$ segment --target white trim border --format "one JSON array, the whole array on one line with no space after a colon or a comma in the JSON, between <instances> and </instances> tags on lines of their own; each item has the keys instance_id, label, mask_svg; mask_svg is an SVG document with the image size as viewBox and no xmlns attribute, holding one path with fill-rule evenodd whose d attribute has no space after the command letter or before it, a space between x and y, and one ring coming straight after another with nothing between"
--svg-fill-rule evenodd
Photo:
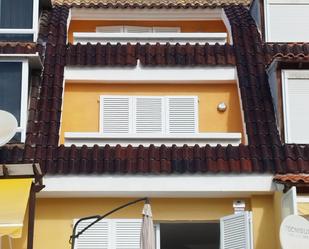
<instances>
[{"instance_id":1,"label":"white trim border","mask_svg":"<svg viewBox=\"0 0 309 249\"><path fill-rule=\"evenodd\" d=\"M66 82L83 83L160 83L164 84L171 83L189 83L193 84L204 83L236 83L236 79L237 79L235 66L215 66L193 67L144 67L138 62L137 67L104 67L82 66L66 66L64 76Z\"/></svg>"},{"instance_id":2,"label":"white trim border","mask_svg":"<svg viewBox=\"0 0 309 249\"><path fill-rule=\"evenodd\" d=\"M44 185L46 186L37 196L42 198L91 197L186 197L190 198L207 197L248 197L258 194L268 194L272 193L276 190L272 174L206 174L208 175L194 174L150 175L107 175L79 176L68 175L62 176L52 176L48 175L44 177Z\"/></svg>"}]
</instances>

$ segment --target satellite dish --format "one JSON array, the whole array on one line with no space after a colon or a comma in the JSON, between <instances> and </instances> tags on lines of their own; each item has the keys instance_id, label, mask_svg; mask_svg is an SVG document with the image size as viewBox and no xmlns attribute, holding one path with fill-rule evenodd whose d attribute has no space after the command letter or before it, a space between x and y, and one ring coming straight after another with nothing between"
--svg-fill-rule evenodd
<instances>
[{"instance_id":1,"label":"satellite dish","mask_svg":"<svg viewBox=\"0 0 309 249\"><path fill-rule=\"evenodd\" d=\"M0 111L0 146L4 145L5 144L11 140L14 136L17 130L17 128L18 124L16 119L11 113L1 110Z\"/></svg>"}]
</instances>

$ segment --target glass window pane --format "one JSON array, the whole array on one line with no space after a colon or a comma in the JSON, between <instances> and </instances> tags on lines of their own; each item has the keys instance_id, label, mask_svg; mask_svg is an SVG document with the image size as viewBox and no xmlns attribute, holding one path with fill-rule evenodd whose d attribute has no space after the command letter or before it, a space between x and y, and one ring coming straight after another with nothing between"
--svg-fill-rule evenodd
<instances>
[{"instance_id":1,"label":"glass window pane","mask_svg":"<svg viewBox=\"0 0 309 249\"><path fill-rule=\"evenodd\" d=\"M16 118L20 125L20 119L21 97L22 73L22 62L1 62L0 65L0 109L7 111L13 114Z\"/></svg>"},{"instance_id":2,"label":"glass window pane","mask_svg":"<svg viewBox=\"0 0 309 249\"><path fill-rule=\"evenodd\" d=\"M32 28L33 16L33 0L0 0L0 28L23 29L30 29Z\"/></svg>"},{"instance_id":3,"label":"glass window pane","mask_svg":"<svg viewBox=\"0 0 309 249\"><path fill-rule=\"evenodd\" d=\"M33 42L33 35L31 34L0 34L0 41L5 41L20 42L24 41L25 42Z\"/></svg>"}]
</instances>

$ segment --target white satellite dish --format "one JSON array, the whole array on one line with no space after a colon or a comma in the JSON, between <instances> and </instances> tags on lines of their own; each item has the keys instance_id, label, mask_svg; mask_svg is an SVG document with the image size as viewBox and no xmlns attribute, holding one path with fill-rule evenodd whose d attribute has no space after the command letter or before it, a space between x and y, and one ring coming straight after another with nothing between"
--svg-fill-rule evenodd
<instances>
[{"instance_id":1,"label":"white satellite dish","mask_svg":"<svg viewBox=\"0 0 309 249\"><path fill-rule=\"evenodd\" d=\"M18 124L16 119L11 113L1 110L0 111L0 146L4 145L5 144L11 140L14 136L17 130L17 128Z\"/></svg>"}]
</instances>

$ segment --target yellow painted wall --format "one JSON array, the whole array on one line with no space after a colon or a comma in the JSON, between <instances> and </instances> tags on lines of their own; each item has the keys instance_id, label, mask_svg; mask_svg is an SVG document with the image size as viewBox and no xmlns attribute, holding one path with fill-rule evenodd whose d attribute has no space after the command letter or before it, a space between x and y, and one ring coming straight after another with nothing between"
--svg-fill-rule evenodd
<instances>
[{"instance_id":1,"label":"yellow painted wall","mask_svg":"<svg viewBox=\"0 0 309 249\"><path fill-rule=\"evenodd\" d=\"M97 26L126 26L124 25L130 26L139 26L154 27L152 26L161 27L180 27L182 32L227 32L225 25L222 21L127 21L123 20L115 21L88 21L72 20L69 27L68 38L69 36L69 42L73 42L73 32L95 32Z\"/></svg>"},{"instance_id":2,"label":"yellow painted wall","mask_svg":"<svg viewBox=\"0 0 309 249\"><path fill-rule=\"evenodd\" d=\"M276 219L274 211L274 197L271 195L267 196L253 196L251 199L251 203L253 219L253 225L254 247L256 249L272 249L279 248L279 244L278 237L279 232L276 228Z\"/></svg>"},{"instance_id":3,"label":"yellow painted wall","mask_svg":"<svg viewBox=\"0 0 309 249\"><path fill-rule=\"evenodd\" d=\"M43 198L37 199L36 208L35 234L34 249L70 249L68 241L72 231L72 222L75 218L99 214L103 214L110 211L116 207L132 200L124 198L90 198L86 199L78 198L54 198L48 199ZM163 199L155 198L151 200L154 219L155 222L190 221L218 222L221 217L229 215L233 213L233 201L240 198L213 198L209 199L203 198L174 198L167 198ZM253 223L254 249L278 249L279 245L276 237L279 232L276 228L275 222L274 203L274 195L266 195L264 196L254 196L249 199L244 199L246 204L246 209L253 211ZM109 218L141 218L142 203L138 203L114 214ZM26 232L24 232L22 239L14 241L14 249L26 249Z\"/></svg>"},{"instance_id":4,"label":"yellow painted wall","mask_svg":"<svg viewBox=\"0 0 309 249\"><path fill-rule=\"evenodd\" d=\"M199 100L199 132L242 132L242 124L238 94L236 84L184 84L182 85L172 84L97 84L66 83L65 88L61 130L61 138L60 142L64 143L64 132L95 132L99 131L99 95L151 95L155 96L174 95L185 95L198 96ZM217 105L222 101L226 103L228 107L226 112L222 113L217 111Z\"/></svg>"},{"instance_id":5,"label":"yellow painted wall","mask_svg":"<svg viewBox=\"0 0 309 249\"><path fill-rule=\"evenodd\" d=\"M273 196L274 205L274 209L275 225L275 229L277 232L275 235L276 242L278 246L277 248L280 248L280 245L279 232L282 219L282 215L281 212L282 208L281 206L282 192L278 192L280 191L276 192L275 192Z\"/></svg>"}]
</instances>

